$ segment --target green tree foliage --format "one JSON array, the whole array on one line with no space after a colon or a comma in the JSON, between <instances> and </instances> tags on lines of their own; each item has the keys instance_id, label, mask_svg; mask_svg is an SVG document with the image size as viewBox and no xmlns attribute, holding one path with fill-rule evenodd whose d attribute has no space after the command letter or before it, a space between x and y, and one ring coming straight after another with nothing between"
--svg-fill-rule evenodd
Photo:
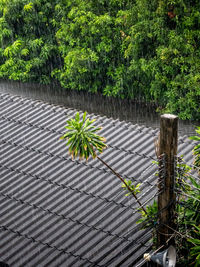
<instances>
[{"instance_id":1,"label":"green tree foliage","mask_svg":"<svg viewBox=\"0 0 200 267\"><path fill-rule=\"evenodd\" d=\"M159 105L158 110L177 114L183 119L200 119L200 15L200 2L196 0L191 1L185 0L136 0L132 1L118 0L37 0L0 0L0 78L6 78L25 81L34 81L48 83L55 78L62 86L68 89L85 90L92 92L100 91L103 95L125 98L139 98Z\"/></svg>"},{"instance_id":2,"label":"green tree foliage","mask_svg":"<svg viewBox=\"0 0 200 267\"><path fill-rule=\"evenodd\" d=\"M137 17L135 22L131 29L131 41L129 50L126 55L132 57L129 69L138 73L138 77L137 82L140 82L141 88L145 88L144 94L150 99L159 103L163 107L165 111L179 114L182 119L191 118L199 118L200 106L200 81L199 70L200 66L199 62L200 50L198 45L199 39L199 18L200 2L198 1L184 1L180 0L176 1L152 1L144 0L142 1L137 1L136 10Z\"/></svg>"},{"instance_id":3,"label":"green tree foliage","mask_svg":"<svg viewBox=\"0 0 200 267\"><path fill-rule=\"evenodd\" d=\"M0 54L0 78L8 78L13 80L30 81L36 81L42 83L50 83L50 73L53 69L55 64L57 64L58 49L55 34L56 29L55 27L53 18L60 15L55 13L55 5L56 1L36 0L30 2L26 0L6 0L8 1L0 0L0 41L1 45Z\"/></svg>"},{"instance_id":4,"label":"green tree foliage","mask_svg":"<svg viewBox=\"0 0 200 267\"><path fill-rule=\"evenodd\" d=\"M64 17L56 34L59 41L59 49L62 55L64 61L64 65L62 69L56 69L54 72L55 77L60 81L62 86L70 89L87 90L93 92L101 91L103 94L123 97L128 95L128 83L124 77L127 64L127 59L123 57L122 44L122 35L125 36L124 29L126 23L126 27L130 26L128 19L130 11L127 8L131 5L126 1L121 0L109 1L85 1L75 0L71 2L69 10Z\"/></svg>"}]
</instances>

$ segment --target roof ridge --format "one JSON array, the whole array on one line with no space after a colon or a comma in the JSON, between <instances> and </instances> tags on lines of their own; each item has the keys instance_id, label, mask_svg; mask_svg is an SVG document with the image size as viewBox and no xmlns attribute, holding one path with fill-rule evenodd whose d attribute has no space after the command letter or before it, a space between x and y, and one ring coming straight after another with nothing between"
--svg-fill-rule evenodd
<instances>
[{"instance_id":1,"label":"roof ridge","mask_svg":"<svg viewBox=\"0 0 200 267\"><path fill-rule=\"evenodd\" d=\"M14 101L27 102L32 102L30 103L36 107L37 107L38 103L44 110L43 106L47 107L55 112L59 112L63 111L62 113L67 115L67 111L71 110L71 111L84 113L84 111L78 109L72 108L66 108L65 106L56 104L51 104L46 102L42 100L36 100L29 98L21 97L23 96L14 95L7 93L0 93L0 98L5 99L6 99L6 97ZM111 117L103 116L98 114L92 113L88 113L90 117L94 116L96 120L98 119L102 120L102 119L111 121L113 122L109 122L115 126L118 123L120 127L129 128L136 128L135 131L147 133L147 132L143 131L144 128L147 131L151 131L154 137L158 131L158 129L154 129L154 128L143 125L134 124L130 122L127 122L124 120L115 119Z\"/></svg>"},{"instance_id":2,"label":"roof ridge","mask_svg":"<svg viewBox=\"0 0 200 267\"><path fill-rule=\"evenodd\" d=\"M109 118L105 116L97 115L99 114L90 113L89 115L90 117L94 116L96 120L101 120L105 119L109 121L106 122L114 125L115 127L118 122L118 126L128 129L131 129L137 132L151 135L155 137L157 137L159 133L159 129L154 129L151 127L144 126L146 125L141 126L137 124L132 124L131 122L127 122L124 120L122 121L118 119L114 119L111 117ZM70 111L83 113L83 111L81 110L76 109L72 108L67 108L61 105L52 104L39 100L34 100L30 98L25 98L21 96L16 95L12 95L8 93L0 93L0 98L4 98L4 96L8 97L14 100L14 99L18 100L22 102L27 101L33 102L35 107L37 107L37 103L38 104L43 104L43 106L47 107L55 112L59 112L63 111L62 113L66 115ZM3 118L9 120L13 120L13 121L39 128L51 131L52 132L59 132L55 130L54 129L50 129L47 127L38 127L37 125L31 124L17 120L15 120L5 116L0 116ZM189 144L194 143L198 143L192 140L188 141L185 141L185 139L189 139L187 135L180 135L177 140L181 143ZM40 106L40 108L44 109L41 105Z\"/></svg>"}]
</instances>

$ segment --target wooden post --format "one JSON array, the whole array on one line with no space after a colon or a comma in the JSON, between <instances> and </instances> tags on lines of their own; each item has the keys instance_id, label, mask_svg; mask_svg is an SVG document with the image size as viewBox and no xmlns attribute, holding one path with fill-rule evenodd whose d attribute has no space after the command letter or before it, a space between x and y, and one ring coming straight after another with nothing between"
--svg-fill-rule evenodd
<instances>
[{"instance_id":1,"label":"wooden post","mask_svg":"<svg viewBox=\"0 0 200 267\"><path fill-rule=\"evenodd\" d=\"M174 232L170 228L174 229L175 227L174 217L175 213L175 207L176 195L174 190L175 184L175 180L176 172L175 168L176 164L177 146L178 134L178 117L174 115L169 114L165 114L161 116L160 124L159 153L161 159L159 163L159 184L158 186L160 193L158 197L158 220L157 243L157 247L164 245L166 245L166 242ZM174 244L173 239L171 239L169 244Z\"/></svg>"}]
</instances>

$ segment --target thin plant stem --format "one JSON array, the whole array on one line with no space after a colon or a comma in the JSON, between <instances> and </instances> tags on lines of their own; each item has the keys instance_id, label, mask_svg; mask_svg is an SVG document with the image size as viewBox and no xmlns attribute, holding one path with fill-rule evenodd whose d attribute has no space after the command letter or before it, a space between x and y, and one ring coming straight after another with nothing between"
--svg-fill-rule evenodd
<instances>
[{"instance_id":1,"label":"thin plant stem","mask_svg":"<svg viewBox=\"0 0 200 267\"><path fill-rule=\"evenodd\" d=\"M146 215L147 213L147 212L140 201L139 200L135 193L133 191L128 185L125 181L115 170L110 167L107 163L97 156L97 159L103 163L106 167L110 169L115 176L117 176L126 187L136 200L138 204L139 204L141 208L145 213Z\"/></svg>"}]
</instances>

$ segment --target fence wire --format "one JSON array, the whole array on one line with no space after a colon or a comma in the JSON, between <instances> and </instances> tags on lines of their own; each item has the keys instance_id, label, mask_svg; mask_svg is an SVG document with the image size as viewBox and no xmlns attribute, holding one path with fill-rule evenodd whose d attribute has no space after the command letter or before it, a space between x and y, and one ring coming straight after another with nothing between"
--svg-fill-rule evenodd
<instances>
[{"instance_id":1,"label":"fence wire","mask_svg":"<svg viewBox=\"0 0 200 267\"><path fill-rule=\"evenodd\" d=\"M195 239L190 233L186 224L184 232L181 228L183 224L183 218L179 216L185 216L186 210L191 210L200 214L200 179L199 168L192 164L185 161L180 157L175 157L171 162L167 162L167 159L165 155L159 156L157 161L158 169L154 175L157 175L157 184L156 182L157 189L155 194L148 200L143 203L143 207L147 209L147 212L149 212L147 204L152 204L154 200L157 202L159 197L166 189L166 176L167 174L166 165L172 164L172 171L174 180L174 184L173 191L176 197L176 199L169 202L165 207L160 210L154 211L154 214L149 213L149 218L148 215L142 224L141 222L141 227L145 228L149 226L153 234L158 233L161 226L163 226L169 229L169 233L168 234L160 232L160 234L168 236L168 238L164 245L161 246L149 255L153 255L159 251L163 248L166 247L171 239L178 240L180 239L186 241L187 239L194 240ZM175 207L174 217L170 219L175 222L176 227L171 227L169 222L164 223L160 222L160 217L163 211L167 209L172 206L173 204ZM139 263L134 267L139 267L144 265L147 260L144 259ZM196 207L192 204L195 202L196 203ZM179 213L181 208L181 215ZM192 244L196 247L195 243Z\"/></svg>"}]
</instances>

